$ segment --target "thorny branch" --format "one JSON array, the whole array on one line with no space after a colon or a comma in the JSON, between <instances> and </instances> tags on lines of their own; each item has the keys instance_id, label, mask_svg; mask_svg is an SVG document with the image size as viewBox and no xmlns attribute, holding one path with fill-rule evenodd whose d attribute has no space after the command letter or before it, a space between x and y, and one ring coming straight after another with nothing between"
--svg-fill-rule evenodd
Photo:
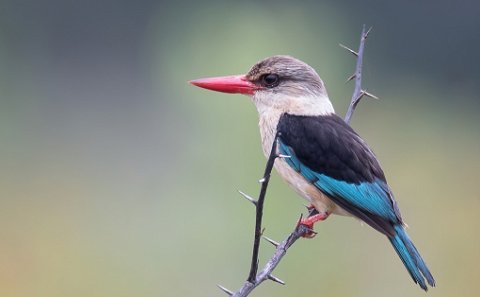
<instances>
[{"instance_id":1,"label":"thorny branch","mask_svg":"<svg viewBox=\"0 0 480 297\"><path fill-rule=\"evenodd\" d=\"M233 292L218 284L219 288L230 296L235 297L243 297L247 296L258 286L267 279L284 285L286 283L271 274L288 250L298 239L312 230L304 225L298 224L289 236L282 242L278 243L264 235L264 239L273 244L276 248L275 252L265 265L262 270L258 273L258 256L260 243L260 239L263 235L262 227L263 207L267 189L274 163L277 158L286 158L290 157L278 154L278 140L281 135L277 133L267 162L263 178L260 181L262 185L259 196L257 200L242 192L240 192L246 199L253 203L256 209L256 218L255 233L250 271L247 279L241 288L237 291ZM341 44L340 46L356 56L357 60L354 74L348 78L347 83L355 78L355 86L351 101L345 117L345 122L349 123L357 105L364 96L375 99L379 99L377 97L363 89L361 83L362 74L363 56L366 39L372 28L366 31L364 24L361 35L359 49L355 51Z\"/></svg>"},{"instance_id":2,"label":"thorny branch","mask_svg":"<svg viewBox=\"0 0 480 297\"><path fill-rule=\"evenodd\" d=\"M274 163L277 157L280 157L277 148L279 134L278 132L273 142L272 148L267 162L263 178L259 181L262 183L260 194L257 201L251 200L254 204L256 208L256 220L254 241L252 253L251 266L249 275L247 281L251 283L255 283L258 267L258 257L260 242L260 238L262 234L262 227L263 209L265 197L272 169L273 169Z\"/></svg>"},{"instance_id":3,"label":"thorny branch","mask_svg":"<svg viewBox=\"0 0 480 297\"><path fill-rule=\"evenodd\" d=\"M347 83L355 78L355 87L352 96L350 104L345 117L345 122L349 123L357 105L364 96L379 100L379 98L363 89L361 84L362 80L362 76L363 56L365 44L367 38L372 28L371 26L366 32L365 30L365 25L363 25L358 53L342 44L339 45L357 57L356 67L354 74L347 79Z\"/></svg>"}]
</instances>

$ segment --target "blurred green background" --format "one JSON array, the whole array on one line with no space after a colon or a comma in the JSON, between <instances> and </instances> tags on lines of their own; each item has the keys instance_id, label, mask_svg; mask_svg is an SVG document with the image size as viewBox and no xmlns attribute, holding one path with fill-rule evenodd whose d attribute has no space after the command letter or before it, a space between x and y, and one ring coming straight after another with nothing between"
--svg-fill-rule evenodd
<instances>
[{"instance_id":1,"label":"blurred green background","mask_svg":"<svg viewBox=\"0 0 480 297\"><path fill-rule=\"evenodd\" d=\"M356 48L362 23L374 26L366 51L365 86L383 100L361 102L351 125L370 143L381 161L410 229L410 234L435 276L439 287L430 290L428 296L479 296L480 272L480 191L479 187L480 157L480 58L480 3L476 1L306 1L198 1L186 2L99 0L0 0L0 297L170 296L225 296L214 286L218 283L235 290L242 284L248 272L254 217L253 208L235 192L239 189L256 196L265 163L259 144L256 110L246 97L209 92L190 86L186 81L200 77L244 73L258 60L274 54L290 54L314 66L324 80L338 113L344 115L353 87L343 83L353 70L355 60L337 45L342 43ZM289 252L274 274L288 282L286 287L266 282L251 296L426 296L412 281L386 238L351 218L333 217L317 226L317 238L299 241ZM274 174L266 203L265 224L267 236L281 241L292 229L303 208L303 202ZM264 244L261 251L261 265L274 249Z\"/></svg>"}]
</instances>

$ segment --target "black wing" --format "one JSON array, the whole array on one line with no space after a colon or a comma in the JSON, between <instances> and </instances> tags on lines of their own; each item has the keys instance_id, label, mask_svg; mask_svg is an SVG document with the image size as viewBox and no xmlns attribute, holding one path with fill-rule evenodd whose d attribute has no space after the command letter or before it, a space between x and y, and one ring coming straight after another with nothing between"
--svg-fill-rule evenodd
<instances>
[{"instance_id":1,"label":"black wing","mask_svg":"<svg viewBox=\"0 0 480 297\"><path fill-rule=\"evenodd\" d=\"M336 115L322 116L301 116L285 114L280 119L277 129L281 133L280 140L282 153L293 156L284 160L301 174L345 210L361 219L382 233L390 235L394 234L392 223L397 224L402 222L400 213L392 194L388 186L383 172L375 156L358 134L340 118Z\"/></svg>"}]
</instances>

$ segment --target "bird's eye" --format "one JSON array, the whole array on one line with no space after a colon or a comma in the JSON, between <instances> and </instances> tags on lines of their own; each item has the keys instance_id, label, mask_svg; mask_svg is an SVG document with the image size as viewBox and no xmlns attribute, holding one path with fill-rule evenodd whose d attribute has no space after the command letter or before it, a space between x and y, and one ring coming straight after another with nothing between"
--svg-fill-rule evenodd
<instances>
[{"instance_id":1,"label":"bird's eye","mask_svg":"<svg viewBox=\"0 0 480 297\"><path fill-rule=\"evenodd\" d=\"M266 74L262 76L261 81L264 86L270 88L272 88L278 85L279 81L279 76L276 74Z\"/></svg>"}]
</instances>

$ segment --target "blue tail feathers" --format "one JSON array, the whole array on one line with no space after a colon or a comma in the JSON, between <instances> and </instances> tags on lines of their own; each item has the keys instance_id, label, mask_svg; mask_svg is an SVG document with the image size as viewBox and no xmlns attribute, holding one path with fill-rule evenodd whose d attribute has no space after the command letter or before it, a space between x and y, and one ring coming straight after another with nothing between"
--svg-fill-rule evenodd
<instances>
[{"instance_id":1,"label":"blue tail feathers","mask_svg":"<svg viewBox=\"0 0 480 297\"><path fill-rule=\"evenodd\" d=\"M395 225L394 228L397 234L393 237L389 237L389 239L414 281L419 284L420 287L426 291L427 291L427 287L425 281L426 280L429 285L433 287L435 286L435 281L426 264L415 247L413 243L410 239L402 225Z\"/></svg>"}]
</instances>

